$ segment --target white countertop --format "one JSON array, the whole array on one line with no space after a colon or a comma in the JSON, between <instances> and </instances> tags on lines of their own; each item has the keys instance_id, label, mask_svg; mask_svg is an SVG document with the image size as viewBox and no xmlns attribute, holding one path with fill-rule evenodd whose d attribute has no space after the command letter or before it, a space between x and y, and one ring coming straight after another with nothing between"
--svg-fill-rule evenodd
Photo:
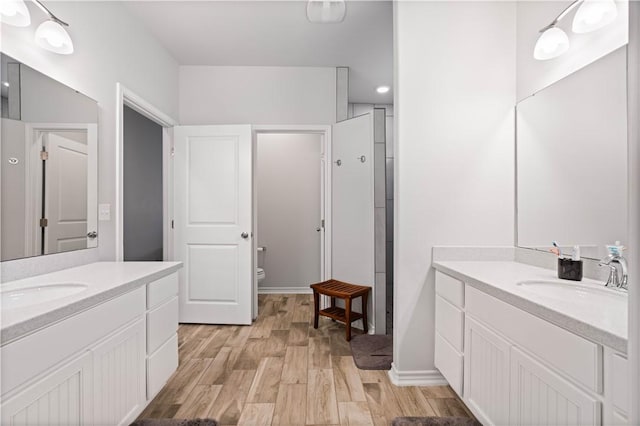
<instances>
[{"instance_id":1,"label":"white countertop","mask_svg":"<svg viewBox=\"0 0 640 426\"><path fill-rule=\"evenodd\" d=\"M56 272L4 283L0 287L1 291L9 291L29 287L50 284L84 284L89 287L82 292L45 302L23 307L1 310L1 344L4 345L21 337L106 301L170 274L183 267L181 262L97 262Z\"/></svg>"},{"instance_id":2,"label":"white countertop","mask_svg":"<svg viewBox=\"0 0 640 426\"><path fill-rule=\"evenodd\" d=\"M559 296L552 287L534 290L516 283L529 280L558 281L555 270L546 269L512 261L437 261L432 263L435 269L460 280L484 292L592 341L612 348L623 353L627 353L628 325L628 298L625 292L613 289L605 289L604 283L584 278L581 282L562 280L563 282L591 286L613 292L622 297L605 297L601 298L587 297L583 298L579 297L569 298Z\"/></svg>"}]
</instances>

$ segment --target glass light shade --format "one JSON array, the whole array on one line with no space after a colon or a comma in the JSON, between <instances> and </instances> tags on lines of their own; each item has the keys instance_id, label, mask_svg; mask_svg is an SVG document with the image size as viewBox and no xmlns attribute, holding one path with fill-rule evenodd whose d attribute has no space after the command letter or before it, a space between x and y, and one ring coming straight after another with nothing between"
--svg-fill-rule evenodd
<instances>
[{"instance_id":1,"label":"glass light shade","mask_svg":"<svg viewBox=\"0 0 640 426\"><path fill-rule=\"evenodd\" d=\"M551 27L544 31L537 40L534 51L534 58L538 60L548 60L559 56L566 52L569 48L569 40L567 34L562 30L555 27Z\"/></svg>"},{"instance_id":2,"label":"glass light shade","mask_svg":"<svg viewBox=\"0 0 640 426\"><path fill-rule=\"evenodd\" d=\"M307 4L307 17L310 22L315 23L338 23L344 20L346 13L346 4L344 0L309 0Z\"/></svg>"},{"instance_id":3,"label":"glass light shade","mask_svg":"<svg viewBox=\"0 0 640 426\"><path fill-rule=\"evenodd\" d=\"M0 0L0 20L4 23L15 26L22 27L29 26L31 22L29 10L23 0Z\"/></svg>"},{"instance_id":4,"label":"glass light shade","mask_svg":"<svg viewBox=\"0 0 640 426\"><path fill-rule=\"evenodd\" d=\"M572 25L572 31L575 33L586 33L598 30L614 21L617 16L617 8L614 0L584 0L575 14Z\"/></svg>"},{"instance_id":5,"label":"glass light shade","mask_svg":"<svg viewBox=\"0 0 640 426\"><path fill-rule=\"evenodd\" d=\"M42 23L37 29L35 35L35 40L38 45L44 49L61 54L71 54L74 50L72 41L69 35L62 25L54 21L49 20Z\"/></svg>"}]
</instances>

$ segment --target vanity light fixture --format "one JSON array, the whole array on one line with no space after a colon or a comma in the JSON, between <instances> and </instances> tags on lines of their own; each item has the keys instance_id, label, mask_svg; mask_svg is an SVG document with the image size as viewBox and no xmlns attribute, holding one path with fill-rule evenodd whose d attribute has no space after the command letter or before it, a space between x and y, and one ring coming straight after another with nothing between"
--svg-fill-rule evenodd
<instances>
[{"instance_id":1,"label":"vanity light fixture","mask_svg":"<svg viewBox=\"0 0 640 426\"><path fill-rule=\"evenodd\" d=\"M0 21L3 23L20 27L25 27L30 25L31 21L30 14L24 0L2 0L0 3Z\"/></svg>"},{"instance_id":2,"label":"vanity light fixture","mask_svg":"<svg viewBox=\"0 0 640 426\"><path fill-rule=\"evenodd\" d=\"M570 45L568 36L563 30L557 27L558 23L572 11L579 6L573 20L572 29L573 32L579 34L591 32L599 29L613 22L617 15L617 8L614 0L575 0L568 6L548 25L539 31L541 34L536 43L534 50L534 58L540 60L547 60L560 56L568 50Z\"/></svg>"},{"instance_id":3,"label":"vanity light fixture","mask_svg":"<svg viewBox=\"0 0 640 426\"><path fill-rule=\"evenodd\" d=\"M339 23L344 20L346 13L346 5L345 0L309 0L307 4L307 19L313 23Z\"/></svg>"},{"instance_id":4,"label":"vanity light fixture","mask_svg":"<svg viewBox=\"0 0 640 426\"><path fill-rule=\"evenodd\" d=\"M389 86L380 86L376 88L376 92L380 94L384 94L389 92L390 88Z\"/></svg>"},{"instance_id":5,"label":"vanity light fixture","mask_svg":"<svg viewBox=\"0 0 640 426\"><path fill-rule=\"evenodd\" d=\"M617 8L614 0L584 0L575 15L572 25L572 32L580 34L595 31L613 22L617 16Z\"/></svg>"},{"instance_id":6,"label":"vanity light fixture","mask_svg":"<svg viewBox=\"0 0 640 426\"><path fill-rule=\"evenodd\" d=\"M74 50L73 43L68 33L64 27L70 26L66 23L58 18L38 0L33 0L36 5L46 14L49 16L49 19L38 26L35 35L35 41L42 48L58 54L71 54Z\"/></svg>"}]
</instances>

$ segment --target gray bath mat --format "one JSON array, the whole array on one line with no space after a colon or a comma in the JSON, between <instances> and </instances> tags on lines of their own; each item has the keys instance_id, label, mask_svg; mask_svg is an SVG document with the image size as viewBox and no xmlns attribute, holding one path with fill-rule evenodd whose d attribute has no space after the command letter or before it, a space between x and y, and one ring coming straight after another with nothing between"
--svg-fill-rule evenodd
<instances>
[{"instance_id":1,"label":"gray bath mat","mask_svg":"<svg viewBox=\"0 0 640 426\"><path fill-rule=\"evenodd\" d=\"M217 420L209 419L139 419L134 422L129 426L218 426Z\"/></svg>"},{"instance_id":2,"label":"gray bath mat","mask_svg":"<svg viewBox=\"0 0 640 426\"><path fill-rule=\"evenodd\" d=\"M480 426L482 425L472 418L460 417L397 417L392 422L391 426Z\"/></svg>"},{"instance_id":3,"label":"gray bath mat","mask_svg":"<svg viewBox=\"0 0 640 426\"><path fill-rule=\"evenodd\" d=\"M364 334L354 336L351 341L352 356L357 367L364 370L390 370L393 358L393 343L392 336L384 335L368 335Z\"/></svg>"}]
</instances>

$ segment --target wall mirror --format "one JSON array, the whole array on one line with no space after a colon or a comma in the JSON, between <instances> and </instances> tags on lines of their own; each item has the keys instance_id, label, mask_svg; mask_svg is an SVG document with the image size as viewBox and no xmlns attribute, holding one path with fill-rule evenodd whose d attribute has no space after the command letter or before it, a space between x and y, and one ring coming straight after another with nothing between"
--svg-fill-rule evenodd
<instances>
[{"instance_id":1,"label":"wall mirror","mask_svg":"<svg viewBox=\"0 0 640 426\"><path fill-rule=\"evenodd\" d=\"M1 246L0 257L1 261L89 248L97 246L97 156L98 106L94 100L7 56L2 53L0 74L1 102L0 169L1 173L0 190Z\"/></svg>"},{"instance_id":2,"label":"wall mirror","mask_svg":"<svg viewBox=\"0 0 640 426\"><path fill-rule=\"evenodd\" d=\"M618 240L626 245L627 231L627 124L626 47L623 47L519 102L516 109L517 121L517 246L548 251L555 239L568 255L574 245L580 245L583 257L598 259L606 256L605 246Z\"/></svg>"}]
</instances>

